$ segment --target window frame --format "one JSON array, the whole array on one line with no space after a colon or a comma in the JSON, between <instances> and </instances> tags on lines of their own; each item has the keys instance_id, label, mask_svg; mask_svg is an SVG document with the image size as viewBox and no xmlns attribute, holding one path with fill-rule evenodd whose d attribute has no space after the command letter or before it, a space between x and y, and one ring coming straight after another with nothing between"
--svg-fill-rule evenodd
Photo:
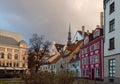
<instances>
[{"instance_id":1,"label":"window frame","mask_svg":"<svg viewBox=\"0 0 120 84\"><path fill-rule=\"evenodd\" d=\"M2 58L3 59L5 54L2 52L0 54L0 58Z\"/></svg>"},{"instance_id":2,"label":"window frame","mask_svg":"<svg viewBox=\"0 0 120 84\"><path fill-rule=\"evenodd\" d=\"M112 2L109 6L109 14L112 14L115 10L115 2Z\"/></svg>"},{"instance_id":3,"label":"window frame","mask_svg":"<svg viewBox=\"0 0 120 84\"><path fill-rule=\"evenodd\" d=\"M113 19L109 21L109 33L115 31L115 19Z\"/></svg>"},{"instance_id":4,"label":"window frame","mask_svg":"<svg viewBox=\"0 0 120 84\"><path fill-rule=\"evenodd\" d=\"M108 63L109 67L108 71L109 69L109 77L115 77L115 73L116 71L115 72L116 68L115 64L116 66L116 61L114 57L113 59L109 59Z\"/></svg>"},{"instance_id":5,"label":"window frame","mask_svg":"<svg viewBox=\"0 0 120 84\"><path fill-rule=\"evenodd\" d=\"M111 50L115 49L115 38L113 37L114 38L110 38L109 41L109 50Z\"/></svg>"},{"instance_id":6,"label":"window frame","mask_svg":"<svg viewBox=\"0 0 120 84\"><path fill-rule=\"evenodd\" d=\"M7 59L12 59L12 54L10 53L7 54Z\"/></svg>"},{"instance_id":7,"label":"window frame","mask_svg":"<svg viewBox=\"0 0 120 84\"><path fill-rule=\"evenodd\" d=\"M14 57L15 61L16 60L20 59L19 58L18 54L15 54ZM16 58L17 55L17 59Z\"/></svg>"}]
</instances>

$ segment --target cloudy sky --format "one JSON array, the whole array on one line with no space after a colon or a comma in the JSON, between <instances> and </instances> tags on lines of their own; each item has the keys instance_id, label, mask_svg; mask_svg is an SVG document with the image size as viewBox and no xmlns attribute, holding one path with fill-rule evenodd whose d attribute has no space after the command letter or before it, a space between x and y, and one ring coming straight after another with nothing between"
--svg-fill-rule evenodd
<instances>
[{"instance_id":1,"label":"cloudy sky","mask_svg":"<svg viewBox=\"0 0 120 84\"><path fill-rule=\"evenodd\" d=\"M58 43L63 43L65 44L67 40L67 35L69 27L69 23L71 24L72 36L73 38L73 36L77 30L81 30L81 26L83 25L87 28L84 30L91 30L95 29L96 25L99 25L100 23L99 19L100 17L100 12L103 11L103 0L0 0L0 29L3 29L22 34L27 42L33 33L37 33L40 35L44 35L46 39L51 41L55 41Z\"/></svg>"}]
</instances>

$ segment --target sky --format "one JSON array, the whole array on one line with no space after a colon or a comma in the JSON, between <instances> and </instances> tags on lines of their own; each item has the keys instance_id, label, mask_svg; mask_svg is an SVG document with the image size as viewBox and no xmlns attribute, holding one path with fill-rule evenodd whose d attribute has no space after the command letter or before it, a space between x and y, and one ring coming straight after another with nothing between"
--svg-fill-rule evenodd
<instances>
[{"instance_id":1,"label":"sky","mask_svg":"<svg viewBox=\"0 0 120 84\"><path fill-rule=\"evenodd\" d=\"M69 23L71 25L71 29L72 37L74 37L74 35L77 30L81 30L81 28L84 24L85 28L85 31L89 30L91 31L95 29L97 27L95 26L100 24L100 12L103 12L103 0L0 0L0 29L2 29L18 33L23 35L26 42L27 41L29 44L29 39L31 38L32 34L36 33L39 35L43 35L45 36L45 40L54 41L57 43L65 44L67 43L67 39L69 27Z\"/></svg>"}]
</instances>

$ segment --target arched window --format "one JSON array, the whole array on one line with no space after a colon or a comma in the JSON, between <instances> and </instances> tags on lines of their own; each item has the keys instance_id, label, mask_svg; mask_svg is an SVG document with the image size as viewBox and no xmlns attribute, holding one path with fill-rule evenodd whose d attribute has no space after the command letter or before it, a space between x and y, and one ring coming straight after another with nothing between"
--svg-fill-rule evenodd
<instances>
[{"instance_id":1,"label":"arched window","mask_svg":"<svg viewBox=\"0 0 120 84\"><path fill-rule=\"evenodd\" d=\"M9 58L7 59L12 59L12 57L11 53L8 53L7 57Z\"/></svg>"},{"instance_id":2,"label":"arched window","mask_svg":"<svg viewBox=\"0 0 120 84\"><path fill-rule=\"evenodd\" d=\"M14 59L18 60L18 54L15 54Z\"/></svg>"},{"instance_id":3,"label":"arched window","mask_svg":"<svg viewBox=\"0 0 120 84\"><path fill-rule=\"evenodd\" d=\"M2 53L4 52L0 53L0 58L4 58L4 53Z\"/></svg>"}]
</instances>

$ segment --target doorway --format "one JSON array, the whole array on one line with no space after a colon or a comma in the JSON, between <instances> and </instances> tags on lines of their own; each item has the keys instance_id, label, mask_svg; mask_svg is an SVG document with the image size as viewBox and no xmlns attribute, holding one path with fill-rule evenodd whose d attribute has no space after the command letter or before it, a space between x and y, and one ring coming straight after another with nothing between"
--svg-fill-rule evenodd
<instances>
[{"instance_id":1,"label":"doorway","mask_svg":"<svg viewBox=\"0 0 120 84\"><path fill-rule=\"evenodd\" d=\"M94 79L94 69L92 69L92 79Z\"/></svg>"}]
</instances>

